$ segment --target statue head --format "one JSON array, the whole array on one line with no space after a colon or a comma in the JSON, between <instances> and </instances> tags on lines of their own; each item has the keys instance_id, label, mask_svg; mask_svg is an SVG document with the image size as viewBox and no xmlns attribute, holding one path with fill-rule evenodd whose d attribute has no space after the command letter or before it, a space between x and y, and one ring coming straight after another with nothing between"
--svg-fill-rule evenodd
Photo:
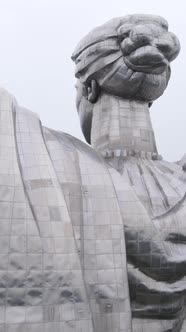
<instances>
[{"instance_id":1,"label":"statue head","mask_svg":"<svg viewBox=\"0 0 186 332\"><path fill-rule=\"evenodd\" d=\"M168 23L162 17L150 15L130 15L120 18L116 18L97 28L92 31L80 41L73 54L72 58L76 65L75 75L78 79L77 86L77 107L79 114L83 132L87 141L90 142L90 133L93 104L96 103L100 95L104 93L126 99L138 100L150 103L162 95L166 88L170 77L170 62L176 58L180 49L179 39L172 33L168 31Z\"/></svg>"}]
</instances>

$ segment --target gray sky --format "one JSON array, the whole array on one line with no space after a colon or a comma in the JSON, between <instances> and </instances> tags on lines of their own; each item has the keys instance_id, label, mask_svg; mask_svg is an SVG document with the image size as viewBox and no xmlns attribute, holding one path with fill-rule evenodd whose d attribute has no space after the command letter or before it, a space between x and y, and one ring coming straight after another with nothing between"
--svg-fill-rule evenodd
<instances>
[{"instance_id":1,"label":"gray sky","mask_svg":"<svg viewBox=\"0 0 186 332\"><path fill-rule=\"evenodd\" d=\"M172 78L164 95L151 107L151 115L159 151L165 159L174 161L180 159L186 151L186 112L185 108L186 82L186 5L185 0L172 1L164 0L96 0L90 1L82 0L0 0L0 86L5 88L15 96L19 104L38 113L44 125L49 127L67 132L83 140L75 107L74 66L70 58L74 48L80 39L93 28L113 17L136 13L160 14L168 20L170 29L179 37L182 49L180 55L172 65Z\"/></svg>"}]
</instances>

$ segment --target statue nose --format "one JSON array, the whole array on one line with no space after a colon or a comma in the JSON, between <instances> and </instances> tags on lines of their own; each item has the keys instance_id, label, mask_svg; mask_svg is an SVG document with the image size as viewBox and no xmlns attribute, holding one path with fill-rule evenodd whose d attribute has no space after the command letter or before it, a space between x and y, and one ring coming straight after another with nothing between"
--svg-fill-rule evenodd
<instances>
[{"instance_id":1,"label":"statue nose","mask_svg":"<svg viewBox=\"0 0 186 332\"><path fill-rule=\"evenodd\" d=\"M174 53L174 44L170 34L165 35L167 36L162 36L162 38L158 38L154 40L154 46L156 46L159 51L164 55L167 60L171 61Z\"/></svg>"},{"instance_id":2,"label":"statue nose","mask_svg":"<svg viewBox=\"0 0 186 332\"><path fill-rule=\"evenodd\" d=\"M138 29L133 29L133 31L131 31L130 38L137 48L138 47L148 45L150 45L153 39L153 36L149 33L142 32L140 31L135 31Z\"/></svg>"}]
</instances>

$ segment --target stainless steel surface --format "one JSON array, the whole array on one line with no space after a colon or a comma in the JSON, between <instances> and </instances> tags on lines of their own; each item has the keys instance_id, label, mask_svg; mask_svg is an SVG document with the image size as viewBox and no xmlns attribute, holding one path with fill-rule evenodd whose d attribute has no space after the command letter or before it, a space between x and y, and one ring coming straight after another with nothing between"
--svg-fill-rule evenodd
<instances>
[{"instance_id":1,"label":"stainless steel surface","mask_svg":"<svg viewBox=\"0 0 186 332\"><path fill-rule=\"evenodd\" d=\"M76 63L77 87L77 104L81 125L87 141L91 142L92 147L69 135L43 127L37 115L19 106L14 98L6 90L0 89L0 313L0 332L186 332L185 311L186 281L186 229L185 225L186 207L186 186L185 157L178 163L170 163L163 160L158 153L149 114L149 105L164 92L170 77L170 62L179 54L179 42L173 34L168 32L167 22L160 17L144 15L134 15L115 19L94 30L80 42L72 56Z\"/></svg>"}]
</instances>

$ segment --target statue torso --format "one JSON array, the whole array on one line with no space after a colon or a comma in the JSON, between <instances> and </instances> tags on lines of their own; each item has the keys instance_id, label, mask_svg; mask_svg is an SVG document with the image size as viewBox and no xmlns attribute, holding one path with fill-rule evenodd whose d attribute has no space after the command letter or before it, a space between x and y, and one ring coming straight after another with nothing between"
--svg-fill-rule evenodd
<instances>
[{"instance_id":1,"label":"statue torso","mask_svg":"<svg viewBox=\"0 0 186 332\"><path fill-rule=\"evenodd\" d=\"M181 331L181 325L184 319L185 279L185 229L184 225L185 211L185 175L180 166L162 161L155 162L136 159L125 160L123 170L119 173L107 163L94 150L71 136L55 132L42 127L37 117L19 108L12 110L12 101L6 94L1 96L1 112L2 116L1 139L1 207L0 212L1 252L0 256L1 308L4 313L2 317L1 330L5 332L6 328L29 329L35 332L52 329L57 332L67 329L75 330L79 326L88 331L120 331L118 323L121 318L125 332L131 331L131 309L133 320L133 332L152 328L155 321L160 326L158 331ZM129 298L128 285L131 291Z\"/></svg>"}]
</instances>

